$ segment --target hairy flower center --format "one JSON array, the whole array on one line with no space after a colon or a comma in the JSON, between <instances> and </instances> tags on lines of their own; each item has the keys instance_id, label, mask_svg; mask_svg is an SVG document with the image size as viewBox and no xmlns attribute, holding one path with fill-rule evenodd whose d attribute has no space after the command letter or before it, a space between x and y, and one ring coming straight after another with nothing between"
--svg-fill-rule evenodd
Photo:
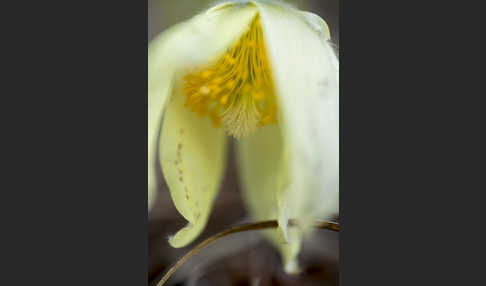
<instances>
[{"instance_id":1,"label":"hairy flower center","mask_svg":"<svg viewBox=\"0 0 486 286\"><path fill-rule=\"evenodd\" d=\"M272 123L277 124L277 108L274 87L262 34L259 15L257 15L252 21L247 31L217 62L195 70L184 77L184 90L187 96L185 106L198 113L202 116L209 116L216 127L222 127L231 135L238 139L250 133L260 127Z\"/></svg>"}]
</instances>

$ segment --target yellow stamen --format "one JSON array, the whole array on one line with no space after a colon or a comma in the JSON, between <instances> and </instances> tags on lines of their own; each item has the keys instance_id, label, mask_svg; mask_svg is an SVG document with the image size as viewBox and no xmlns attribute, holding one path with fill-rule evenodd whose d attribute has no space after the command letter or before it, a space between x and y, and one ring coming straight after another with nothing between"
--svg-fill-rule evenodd
<instances>
[{"instance_id":1,"label":"yellow stamen","mask_svg":"<svg viewBox=\"0 0 486 286\"><path fill-rule=\"evenodd\" d=\"M259 127L272 123L277 124L277 107L273 81L263 39L259 16L257 15L252 21L247 31L219 60L212 64L193 71L184 77L184 90L187 96L185 106L190 107L192 111L197 112L203 116L208 115L217 127L222 127L230 134L236 138L240 138L249 134Z\"/></svg>"}]
</instances>

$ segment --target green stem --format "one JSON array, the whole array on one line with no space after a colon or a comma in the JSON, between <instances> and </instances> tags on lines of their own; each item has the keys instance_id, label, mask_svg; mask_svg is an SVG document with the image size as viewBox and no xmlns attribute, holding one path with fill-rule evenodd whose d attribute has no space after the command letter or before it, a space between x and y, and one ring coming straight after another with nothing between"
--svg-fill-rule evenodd
<instances>
[{"instance_id":1,"label":"green stem","mask_svg":"<svg viewBox=\"0 0 486 286\"><path fill-rule=\"evenodd\" d=\"M278 227L278 222L275 220L269 220L265 221L249 223L232 227L226 230L216 234L208 238L200 243L194 248L177 261L175 265L171 267L168 271L162 278L156 286L162 286L180 266L192 256L200 250L218 239L233 233L256 230L259 230ZM313 225L313 227L321 229L326 229L338 232L340 228L338 224L333 222L327 221L316 221ZM297 226L297 223L293 220L289 220L289 226Z\"/></svg>"}]
</instances>

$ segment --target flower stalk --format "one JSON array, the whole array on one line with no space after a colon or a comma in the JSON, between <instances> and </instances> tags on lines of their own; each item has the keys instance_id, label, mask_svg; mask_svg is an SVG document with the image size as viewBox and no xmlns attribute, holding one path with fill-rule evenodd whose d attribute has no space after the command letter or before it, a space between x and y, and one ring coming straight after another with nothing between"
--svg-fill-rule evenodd
<instances>
[{"instance_id":1,"label":"flower stalk","mask_svg":"<svg viewBox=\"0 0 486 286\"><path fill-rule=\"evenodd\" d=\"M205 247L217 240L228 235L235 233L247 231L260 230L274 228L278 227L278 220L268 220L266 221L255 222L234 226L228 229L218 233L208 238L200 243L195 247L187 253L172 266L168 271L162 278L158 283L157 286L163 286L165 283L178 268L191 257ZM327 229L332 231L339 232L340 228L339 224L334 222L328 221L317 221L313 223L313 228L323 229ZM298 227L297 223L293 220L289 220L289 227Z\"/></svg>"}]
</instances>

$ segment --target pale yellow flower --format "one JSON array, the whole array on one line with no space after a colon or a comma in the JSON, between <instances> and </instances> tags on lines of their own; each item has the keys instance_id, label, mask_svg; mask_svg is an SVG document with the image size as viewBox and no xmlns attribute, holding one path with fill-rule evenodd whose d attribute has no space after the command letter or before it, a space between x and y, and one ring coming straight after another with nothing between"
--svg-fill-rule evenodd
<instances>
[{"instance_id":1,"label":"pale yellow flower","mask_svg":"<svg viewBox=\"0 0 486 286\"><path fill-rule=\"evenodd\" d=\"M222 3L166 31L149 44L148 139L148 163L149 209L153 201L155 182L155 164L158 157L175 206L189 223L168 240L173 247L182 247L193 241L205 227L225 169L228 138L236 138L238 164L244 191L243 196L251 214L255 220L278 219L279 230L266 231L266 235L282 252L287 272L297 271L296 257L303 237L311 231L310 223L317 219L326 219L338 213L338 186L339 164L338 60L330 44L329 30L325 22L317 15L271 1L239 1ZM289 218L297 220L299 227L287 228Z\"/></svg>"}]
</instances>

